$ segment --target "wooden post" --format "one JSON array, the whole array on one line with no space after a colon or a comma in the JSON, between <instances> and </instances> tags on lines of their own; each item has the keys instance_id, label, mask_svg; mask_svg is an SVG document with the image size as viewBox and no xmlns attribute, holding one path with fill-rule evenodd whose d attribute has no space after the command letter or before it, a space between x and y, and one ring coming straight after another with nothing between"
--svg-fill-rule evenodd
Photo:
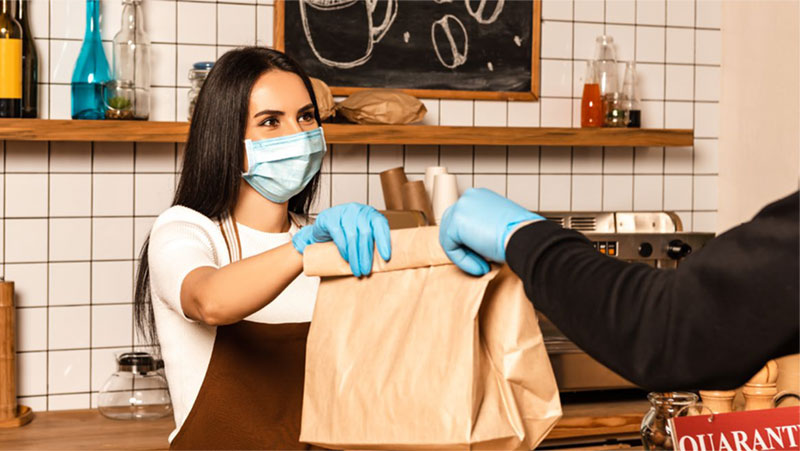
<instances>
[{"instance_id":1,"label":"wooden post","mask_svg":"<svg viewBox=\"0 0 800 451\"><path fill-rule=\"evenodd\" d=\"M16 386L16 361L15 328L14 282L0 281L0 422L17 417Z\"/></svg>"}]
</instances>

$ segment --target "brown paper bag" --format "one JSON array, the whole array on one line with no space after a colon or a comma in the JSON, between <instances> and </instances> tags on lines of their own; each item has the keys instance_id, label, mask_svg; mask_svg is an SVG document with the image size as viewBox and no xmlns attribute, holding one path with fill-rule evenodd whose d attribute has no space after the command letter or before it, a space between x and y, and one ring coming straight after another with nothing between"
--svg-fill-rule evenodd
<instances>
[{"instance_id":1,"label":"brown paper bag","mask_svg":"<svg viewBox=\"0 0 800 451\"><path fill-rule=\"evenodd\" d=\"M480 279L465 274L448 260L438 242L438 227L392 230L392 259L387 264L376 255L371 277L356 279L331 242L307 247L303 258L306 275L322 277L308 339L301 435L300 441L337 449L532 449L544 438L561 415L559 395L533 307L526 298L520 280L506 267L496 267Z\"/></svg>"},{"instance_id":2,"label":"brown paper bag","mask_svg":"<svg viewBox=\"0 0 800 451\"><path fill-rule=\"evenodd\" d=\"M369 89L355 92L336 105L336 110L351 122L362 124L408 124L421 121L428 110L420 100L399 90L383 89Z\"/></svg>"},{"instance_id":3,"label":"brown paper bag","mask_svg":"<svg viewBox=\"0 0 800 451\"><path fill-rule=\"evenodd\" d=\"M315 97L320 117L323 121L335 114L335 102L330 89L326 83L319 79L311 77L310 79Z\"/></svg>"}]
</instances>

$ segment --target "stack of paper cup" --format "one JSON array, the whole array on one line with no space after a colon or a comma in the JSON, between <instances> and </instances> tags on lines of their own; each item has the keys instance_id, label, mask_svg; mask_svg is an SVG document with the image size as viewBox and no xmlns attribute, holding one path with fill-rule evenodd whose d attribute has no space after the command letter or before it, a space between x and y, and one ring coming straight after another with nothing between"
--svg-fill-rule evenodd
<instances>
[{"instance_id":1,"label":"stack of paper cup","mask_svg":"<svg viewBox=\"0 0 800 451\"><path fill-rule=\"evenodd\" d=\"M437 224L440 224L443 215L446 209L455 203L459 197L459 193L456 175L444 173L435 175L433 186L433 195L432 204L434 216Z\"/></svg>"},{"instance_id":2,"label":"stack of paper cup","mask_svg":"<svg viewBox=\"0 0 800 451\"><path fill-rule=\"evenodd\" d=\"M426 168L424 181L425 189L431 201L433 201L434 193L434 180L436 175L440 174L444 174L448 173L447 168L440 166L434 166Z\"/></svg>"}]
</instances>

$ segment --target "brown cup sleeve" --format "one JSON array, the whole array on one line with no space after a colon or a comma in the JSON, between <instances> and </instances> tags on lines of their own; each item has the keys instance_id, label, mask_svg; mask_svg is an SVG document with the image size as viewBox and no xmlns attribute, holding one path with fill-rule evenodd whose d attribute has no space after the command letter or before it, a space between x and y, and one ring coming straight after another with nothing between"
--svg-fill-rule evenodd
<instances>
[{"instance_id":1,"label":"brown cup sleeve","mask_svg":"<svg viewBox=\"0 0 800 451\"><path fill-rule=\"evenodd\" d=\"M391 210L403 210L402 191L403 185L408 182L406 175L402 167L399 167L387 170L380 173L380 178L386 209Z\"/></svg>"}]
</instances>

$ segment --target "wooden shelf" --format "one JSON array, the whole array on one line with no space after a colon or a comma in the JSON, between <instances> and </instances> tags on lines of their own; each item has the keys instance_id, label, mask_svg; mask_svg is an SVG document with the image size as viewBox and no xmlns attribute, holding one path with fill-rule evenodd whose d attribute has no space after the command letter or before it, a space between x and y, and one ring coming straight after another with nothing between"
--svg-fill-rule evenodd
<instances>
[{"instance_id":1,"label":"wooden shelf","mask_svg":"<svg viewBox=\"0 0 800 451\"><path fill-rule=\"evenodd\" d=\"M505 127L458 127L450 126L325 124L326 140L332 144L388 144L471 145L535 145L558 146L693 146L693 129L625 129L603 128L595 129L573 128ZM0 140L43 141L101 141L124 142L186 142L189 124L184 122L120 121L17 119L0 119Z\"/></svg>"}]
</instances>

